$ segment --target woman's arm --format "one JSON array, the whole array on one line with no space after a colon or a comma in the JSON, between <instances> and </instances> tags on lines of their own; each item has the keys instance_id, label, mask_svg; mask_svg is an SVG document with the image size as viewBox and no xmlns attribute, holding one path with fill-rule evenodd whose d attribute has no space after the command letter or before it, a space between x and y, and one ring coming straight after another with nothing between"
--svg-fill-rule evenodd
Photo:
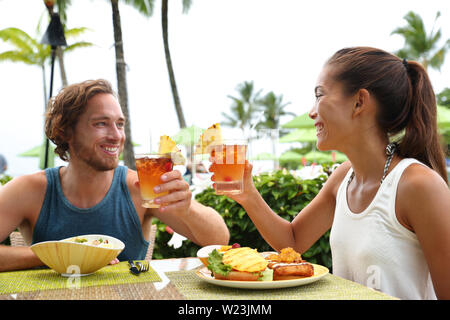
<instances>
[{"instance_id":1,"label":"woman's arm","mask_svg":"<svg viewBox=\"0 0 450 320\"><path fill-rule=\"evenodd\" d=\"M428 265L436 294L439 299L450 299L450 192L449 188L441 177L434 171L421 165L414 165L408 166L400 180L398 187L396 206L396 214L400 223L415 233L420 243Z\"/></svg>"},{"instance_id":2,"label":"woman's arm","mask_svg":"<svg viewBox=\"0 0 450 320\"><path fill-rule=\"evenodd\" d=\"M282 218L270 208L261 196L253 184L251 173L252 165L247 162L244 175L244 193L239 195L228 196L242 205L264 239L276 250L280 250L286 247L292 247L297 251L302 253L309 249L332 225L334 214L336 195L338 188L350 166L349 163L341 164L329 178L319 193L294 219L291 223Z\"/></svg>"}]
</instances>

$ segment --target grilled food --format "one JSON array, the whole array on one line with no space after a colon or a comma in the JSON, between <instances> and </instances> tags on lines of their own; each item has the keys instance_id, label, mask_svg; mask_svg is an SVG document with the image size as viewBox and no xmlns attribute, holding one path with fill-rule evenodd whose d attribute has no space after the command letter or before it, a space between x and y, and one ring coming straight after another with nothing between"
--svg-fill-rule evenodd
<instances>
[{"instance_id":1,"label":"grilled food","mask_svg":"<svg viewBox=\"0 0 450 320\"><path fill-rule=\"evenodd\" d=\"M268 268L273 269L273 280L287 280L313 276L314 274L314 268L312 264L302 259L300 254L291 248L284 248L277 254L272 254L266 257L266 259L268 262Z\"/></svg>"}]
</instances>

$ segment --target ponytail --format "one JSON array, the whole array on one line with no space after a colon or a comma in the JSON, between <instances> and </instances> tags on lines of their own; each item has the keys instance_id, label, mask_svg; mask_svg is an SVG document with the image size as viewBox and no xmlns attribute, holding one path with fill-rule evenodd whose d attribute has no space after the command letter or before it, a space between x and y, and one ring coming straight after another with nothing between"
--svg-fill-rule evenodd
<instances>
[{"instance_id":1,"label":"ponytail","mask_svg":"<svg viewBox=\"0 0 450 320\"><path fill-rule=\"evenodd\" d=\"M437 127L437 111L436 100L430 80L424 68L418 62L403 60L392 54L382 50L368 47L354 47L339 50L328 60L327 64L336 66L334 78L343 84L347 94L353 94L363 88L368 90L378 100L377 123L390 138L401 136L398 142L398 154L404 158L415 158L435 170L448 183L443 146Z\"/></svg>"},{"instance_id":2,"label":"ponytail","mask_svg":"<svg viewBox=\"0 0 450 320\"><path fill-rule=\"evenodd\" d=\"M410 88L408 92L407 104L409 104L409 114L404 135L399 144L399 155L403 157L409 157L417 159L430 167L440 174L444 180L448 183L448 178L446 168L443 146L437 125L437 110L435 94L428 76L424 68L418 63L414 61L410 61L407 66L407 70L409 77Z\"/></svg>"}]
</instances>

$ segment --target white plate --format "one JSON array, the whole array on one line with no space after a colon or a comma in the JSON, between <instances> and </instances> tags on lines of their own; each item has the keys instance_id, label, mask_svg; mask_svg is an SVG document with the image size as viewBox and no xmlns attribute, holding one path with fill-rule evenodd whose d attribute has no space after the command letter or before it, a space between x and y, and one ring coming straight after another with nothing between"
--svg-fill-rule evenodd
<instances>
[{"instance_id":1,"label":"white plate","mask_svg":"<svg viewBox=\"0 0 450 320\"><path fill-rule=\"evenodd\" d=\"M248 289L270 289L291 287L305 285L316 281L320 279L330 272L329 271L328 268L317 264L313 264L314 268L314 275L310 277L297 279L288 280L266 281L242 281L220 280L216 279L211 276L211 271L204 267L196 271L196 275L201 279L209 283L221 286L237 288Z\"/></svg>"}]
</instances>

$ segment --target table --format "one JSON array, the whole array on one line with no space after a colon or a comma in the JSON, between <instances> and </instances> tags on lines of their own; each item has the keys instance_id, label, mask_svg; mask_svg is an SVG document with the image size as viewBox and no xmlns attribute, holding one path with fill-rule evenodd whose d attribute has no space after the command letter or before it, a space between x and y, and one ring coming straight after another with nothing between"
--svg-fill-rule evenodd
<instances>
[{"instance_id":1,"label":"table","mask_svg":"<svg viewBox=\"0 0 450 320\"><path fill-rule=\"evenodd\" d=\"M200 260L196 258L172 259L153 260L149 263L161 280L156 282L127 283L108 285L97 285L73 289L65 288L24 292L19 291L0 294L0 300L223 300L299 300L309 299L316 300L324 299L341 300L391 300L395 298L361 285L330 274L311 284L292 288L259 290L248 290L220 287L207 283L198 278L195 274L195 270L202 266ZM16 271L16 276L22 274L25 279L31 273L26 271Z\"/></svg>"}]
</instances>

